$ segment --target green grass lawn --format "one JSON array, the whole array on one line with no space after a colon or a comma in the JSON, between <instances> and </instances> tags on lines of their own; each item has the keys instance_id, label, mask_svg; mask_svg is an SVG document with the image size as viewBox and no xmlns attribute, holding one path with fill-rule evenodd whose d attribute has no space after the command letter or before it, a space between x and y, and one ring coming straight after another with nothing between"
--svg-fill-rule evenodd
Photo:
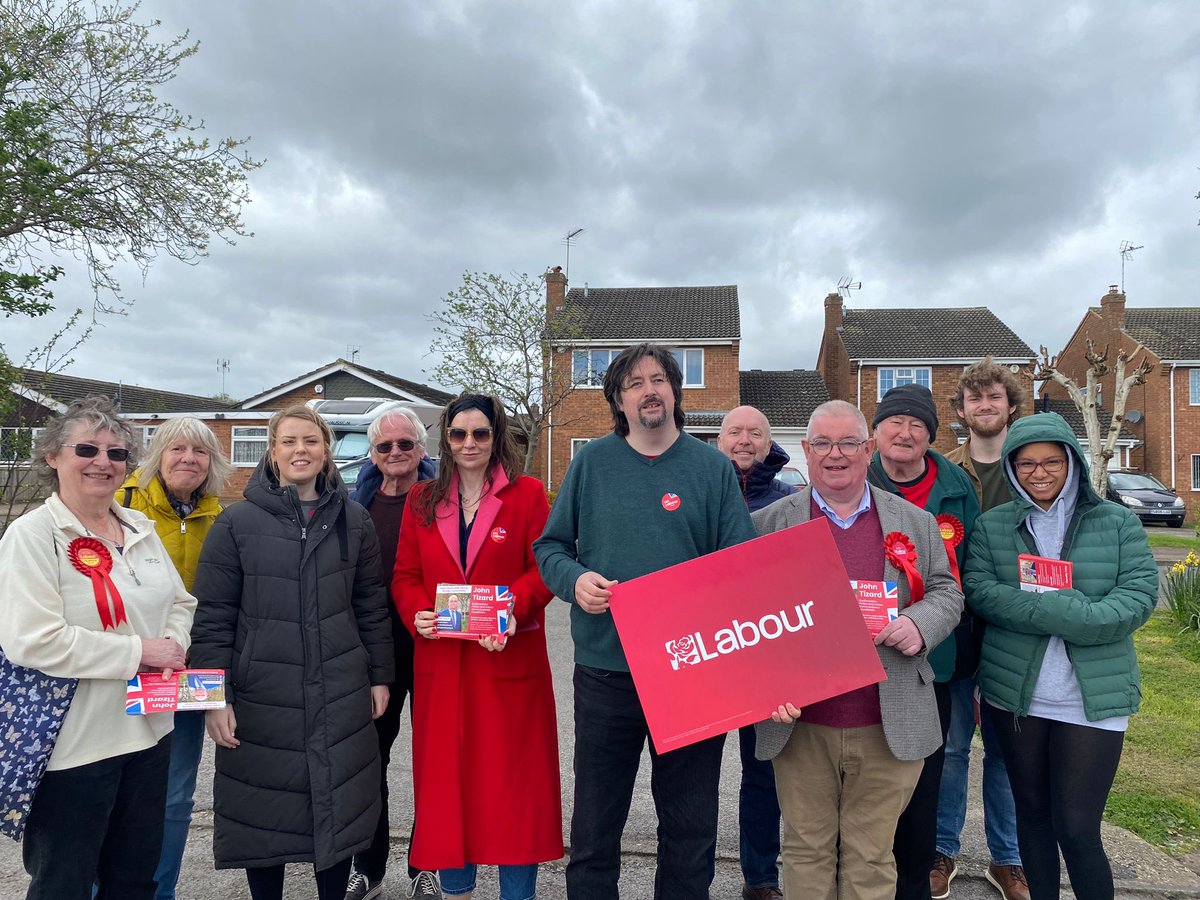
<instances>
[{"instance_id":1,"label":"green grass lawn","mask_svg":"<svg viewBox=\"0 0 1200 900\"><path fill-rule=\"evenodd\" d=\"M1192 529L1174 530L1170 531L1155 529L1146 529L1149 544L1151 548L1178 548L1196 550L1200 555L1200 542Z\"/></svg>"},{"instance_id":2,"label":"green grass lawn","mask_svg":"<svg viewBox=\"0 0 1200 900\"><path fill-rule=\"evenodd\" d=\"M1143 699L1140 712L1131 718L1121 762L1105 813L1108 820L1135 833L1166 852L1179 856L1200 848L1200 720L1200 637L1194 632L1181 633L1178 625L1162 610L1134 635L1142 676Z\"/></svg>"}]
</instances>

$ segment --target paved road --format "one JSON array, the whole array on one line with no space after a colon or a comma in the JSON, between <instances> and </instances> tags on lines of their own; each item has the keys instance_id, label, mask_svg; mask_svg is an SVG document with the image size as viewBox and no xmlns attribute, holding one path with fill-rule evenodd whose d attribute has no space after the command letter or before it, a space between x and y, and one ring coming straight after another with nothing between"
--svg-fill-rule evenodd
<instances>
[{"instance_id":1,"label":"paved road","mask_svg":"<svg viewBox=\"0 0 1200 900\"><path fill-rule=\"evenodd\" d=\"M1126 832L1106 828L1106 837L1117 876L1130 889L1119 892L1119 898L1185 896L1200 898L1200 878ZM229 900L248 896L242 871L213 871L211 852L211 813L212 744L206 748L198 787L196 815L178 893L179 900ZM652 897L656 824L649 796L648 761L642 766L624 842L625 859L621 883L622 896L635 900ZM555 600L548 613L547 629L558 704L565 821L569 822L573 784L572 763L571 646L566 605ZM721 788L722 800L718 847L718 870L712 893L713 900L737 900L742 883L737 861L737 790L740 767L736 739L727 740ZM410 744L407 728L395 746L390 774L392 788L393 860L385 885L387 898L406 897L405 844L411 812ZM974 784L960 863L963 873L953 884L954 900L996 899L1000 895L981 878L987 863L979 801L980 759L975 759L972 769ZM24 896L26 883L18 846L5 841L0 846L0 900L18 900ZM316 898L309 869L292 865L288 871L287 897L297 900ZM538 884L540 898L565 898L562 863L546 866ZM483 870L477 895L481 899L496 896L494 870ZM1155 890L1153 885L1175 885L1187 889L1183 894Z\"/></svg>"}]
</instances>

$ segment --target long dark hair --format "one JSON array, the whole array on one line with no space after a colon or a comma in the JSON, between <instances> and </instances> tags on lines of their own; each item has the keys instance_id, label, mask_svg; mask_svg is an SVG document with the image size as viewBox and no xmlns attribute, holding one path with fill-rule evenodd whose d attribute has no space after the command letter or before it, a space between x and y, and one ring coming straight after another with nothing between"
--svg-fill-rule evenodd
<instances>
[{"instance_id":1,"label":"long dark hair","mask_svg":"<svg viewBox=\"0 0 1200 900\"><path fill-rule=\"evenodd\" d=\"M451 423L458 414L470 410L478 410L484 414L493 430L488 472L485 491L491 484L491 467L497 463L502 467L509 481L514 481L522 474L522 458L508 424L506 413L500 400L493 395L464 392L449 403L441 415L438 426L441 453L438 474L427 490L420 491L413 500L417 517L426 526L433 524L438 506L449 495L451 482L458 469L450 448L448 434Z\"/></svg>"},{"instance_id":2,"label":"long dark hair","mask_svg":"<svg viewBox=\"0 0 1200 900\"><path fill-rule=\"evenodd\" d=\"M669 381L674 397L673 421L677 429L682 430L686 421L682 405L682 388L683 376L679 365L671 351L657 344L643 342L625 350L612 361L604 374L603 395L610 405L616 434L623 437L628 435L630 430L628 420L619 407L619 398L624 381L643 358L649 357L659 364Z\"/></svg>"}]
</instances>

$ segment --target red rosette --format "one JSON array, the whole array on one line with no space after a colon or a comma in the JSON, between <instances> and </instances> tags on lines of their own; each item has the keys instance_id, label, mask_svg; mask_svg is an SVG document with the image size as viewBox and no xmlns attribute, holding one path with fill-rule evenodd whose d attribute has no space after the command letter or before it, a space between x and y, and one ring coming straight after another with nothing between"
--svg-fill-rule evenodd
<instances>
[{"instance_id":1,"label":"red rosette","mask_svg":"<svg viewBox=\"0 0 1200 900\"><path fill-rule=\"evenodd\" d=\"M943 513L936 516L941 538L950 548L957 547L962 541L965 535L965 530L961 521L953 515L948 513Z\"/></svg>"},{"instance_id":2,"label":"red rosette","mask_svg":"<svg viewBox=\"0 0 1200 900\"><path fill-rule=\"evenodd\" d=\"M892 532L884 537L885 556L890 563L905 574L909 584L910 592L910 603L915 603L924 598L924 587L923 580L915 565L918 555L915 546L910 538L902 532Z\"/></svg>"},{"instance_id":3,"label":"red rosette","mask_svg":"<svg viewBox=\"0 0 1200 900\"><path fill-rule=\"evenodd\" d=\"M79 537L68 544L68 558L76 570L91 579L98 613L103 629L116 628L127 621L123 600L110 576L113 564L112 556L103 543L93 537ZM108 600L111 595L111 608Z\"/></svg>"}]
</instances>

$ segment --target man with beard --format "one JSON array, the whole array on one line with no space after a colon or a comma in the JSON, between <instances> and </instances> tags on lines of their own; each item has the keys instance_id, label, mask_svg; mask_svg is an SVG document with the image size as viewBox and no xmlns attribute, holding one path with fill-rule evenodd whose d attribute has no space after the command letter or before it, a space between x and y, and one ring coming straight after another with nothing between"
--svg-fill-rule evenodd
<instances>
[{"instance_id":1,"label":"man with beard","mask_svg":"<svg viewBox=\"0 0 1200 900\"><path fill-rule=\"evenodd\" d=\"M739 793L739 859L744 881L742 900L782 900L777 863L780 851L780 813L771 762L755 759L755 728L751 725L738 729L742 772ZM775 477L790 460L786 452L772 440L770 425L765 415L754 406L738 406L724 416L716 446L734 465L749 510L752 514L778 500L797 492L797 488Z\"/></svg>"},{"instance_id":2,"label":"man with beard","mask_svg":"<svg viewBox=\"0 0 1200 900\"><path fill-rule=\"evenodd\" d=\"M868 474L872 484L926 510L936 518L952 573L959 582L966 545L980 506L969 479L962 470L930 447L939 426L936 408L930 389L911 383L891 389L881 399L873 419L877 449ZM930 874L935 863L937 812L944 746L940 746L928 757L914 792L897 825L893 848L897 871L896 900L931 900ZM944 742L950 719L949 683L956 673L957 643L969 626L965 620L955 631L955 640L944 641L928 654L935 677L934 685ZM974 673L976 661L963 659L969 673Z\"/></svg>"},{"instance_id":3,"label":"man with beard","mask_svg":"<svg viewBox=\"0 0 1200 900\"><path fill-rule=\"evenodd\" d=\"M984 511L1012 500L1003 471L1002 449L1010 424L1018 418L1025 391L1014 374L988 357L964 369L950 404L969 432L966 442L945 457L968 474ZM940 899L950 896L950 883L957 873L956 858L960 848L960 835L966 816L970 748L975 729L974 693L975 675L959 666L956 673L962 676L950 682L951 719L947 737L937 815L936 857L930 875L931 897ZM984 716L982 726L984 750L983 775L984 827L991 860L985 876L1006 900L1027 900L1030 896L1018 848L1014 804L1005 763L989 718ZM982 622L974 619L971 640L975 654L982 639Z\"/></svg>"},{"instance_id":4,"label":"man with beard","mask_svg":"<svg viewBox=\"0 0 1200 900\"><path fill-rule=\"evenodd\" d=\"M719 451L683 432L682 373L671 351L644 342L621 353L605 372L603 391L614 418L614 433L587 443L574 457L561 486L542 537L533 544L542 578L555 594L570 603L574 645L575 792L566 883L571 900L618 897L621 841L648 728L609 609L610 589L616 584L743 542L755 536L734 470ZM659 755L651 745L652 786L658 822L658 860L654 898L707 898L714 873L722 736Z\"/></svg>"}]
</instances>

